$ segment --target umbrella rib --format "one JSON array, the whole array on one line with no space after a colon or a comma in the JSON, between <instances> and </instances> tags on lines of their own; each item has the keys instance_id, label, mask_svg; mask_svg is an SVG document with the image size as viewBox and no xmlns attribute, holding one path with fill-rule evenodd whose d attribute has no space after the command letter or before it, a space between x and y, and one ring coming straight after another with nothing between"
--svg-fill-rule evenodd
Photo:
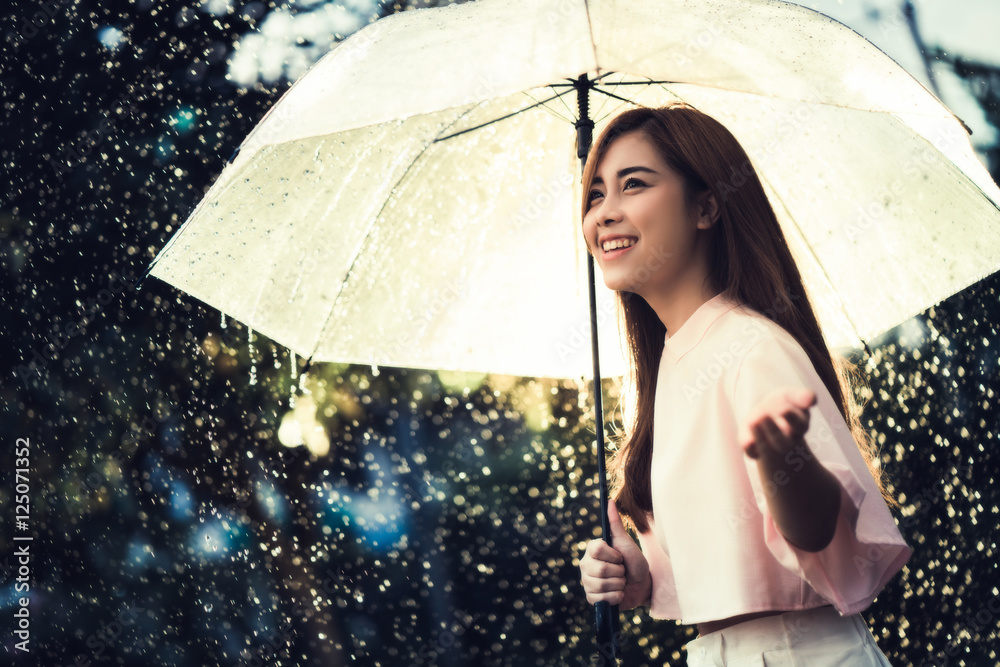
<instances>
[{"instance_id":1,"label":"umbrella rib","mask_svg":"<svg viewBox=\"0 0 1000 667\"><path fill-rule=\"evenodd\" d=\"M593 61L598 71L600 71L599 61L597 53L597 48L590 8L589 0L584 0L584 4L585 12L587 17L588 29L590 37L591 47L593 57Z\"/></svg>"},{"instance_id":2,"label":"umbrella rib","mask_svg":"<svg viewBox=\"0 0 1000 667\"><path fill-rule=\"evenodd\" d=\"M570 114L570 118L574 116L576 112L566 103L564 96L561 94L556 96ZM568 121L571 122L576 122L574 121ZM562 119L565 120L567 119Z\"/></svg>"},{"instance_id":3,"label":"umbrella rib","mask_svg":"<svg viewBox=\"0 0 1000 667\"><path fill-rule=\"evenodd\" d=\"M567 87L575 90L578 85L578 81L572 80L566 83L550 84L549 87L554 88ZM558 99L559 99L570 113L570 117L574 117L578 114L578 110L575 110L566 103L564 96L560 95ZM607 72L600 75L591 80L592 85L614 73L612 72ZM574 124L580 119L576 119L568 122L572 124Z\"/></svg>"},{"instance_id":4,"label":"umbrella rib","mask_svg":"<svg viewBox=\"0 0 1000 667\"><path fill-rule=\"evenodd\" d=\"M683 83L686 82L674 81L661 81L650 80L646 81L630 81L614 82L614 87L628 85L663 85ZM574 84L560 84L548 84L548 87L555 88L563 87L570 88L575 88ZM601 79L614 72L610 72L592 80L591 83L596 83ZM691 84L694 85L704 85L702 84Z\"/></svg>"},{"instance_id":5,"label":"umbrella rib","mask_svg":"<svg viewBox=\"0 0 1000 667\"><path fill-rule=\"evenodd\" d=\"M524 108L478 125L444 136L440 136L434 139L433 143L447 140L501 121L537 107L542 106L551 101L567 93L559 93L549 98L541 101ZM461 116L463 117L472 111L471 109ZM462 119L460 116L452 125Z\"/></svg>"},{"instance_id":6,"label":"umbrella rib","mask_svg":"<svg viewBox=\"0 0 1000 667\"><path fill-rule=\"evenodd\" d=\"M545 102L540 102L537 100L527 92L521 92L527 97L533 101L537 102L537 105L543 107L562 121L572 124L574 121L563 116L550 107L547 106ZM556 99L559 99L568 110L572 113L572 109L566 104L562 94L556 96Z\"/></svg>"},{"instance_id":7,"label":"umbrella rib","mask_svg":"<svg viewBox=\"0 0 1000 667\"><path fill-rule=\"evenodd\" d=\"M612 98L614 98L627 103L631 104L635 104L635 102L601 89L594 87L595 91Z\"/></svg>"}]
</instances>

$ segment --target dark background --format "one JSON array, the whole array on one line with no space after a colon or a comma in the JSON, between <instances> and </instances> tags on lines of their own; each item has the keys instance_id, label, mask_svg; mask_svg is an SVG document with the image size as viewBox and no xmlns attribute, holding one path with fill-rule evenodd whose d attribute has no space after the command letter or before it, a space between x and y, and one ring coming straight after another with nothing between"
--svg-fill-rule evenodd
<instances>
[{"instance_id":1,"label":"dark background","mask_svg":"<svg viewBox=\"0 0 1000 667\"><path fill-rule=\"evenodd\" d=\"M577 563L586 541L599 535L587 386L529 378L456 377L432 372L324 364L312 367L295 401L314 406L331 444L325 455L280 445L278 431L296 385L287 351L258 337L251 350L245 328L157 280L131 285L199 201L234 149L289 84L284 80L242 88L225 78L233 46L274 8L245 2L219 17L184 1L82 2L9 3L3 16L0 253L3 257L2 320L0 541L3 662L45 665L588 664L593 653L593 613L579 585ZM865 413L902 506L895 514L916 555L864 615L893 664L997 665L999 602L996 559L998 387L997 277L985 280L871 343L872 358L858 357L870 385ZM15 440L30 439L31 529L31 655L14 651L13 475ZM623 615L625 664L675 664L690 632L639 611ZM960 74L997 125L998 69L929 47L928 53ZM118 28L128 41L113 52L97 36L106 25ZM348 3L367 19L409 7ZM996 177L998 149L987 150ZM609 383L604 405L617 402Z\"/></svg>"}]
</instances>

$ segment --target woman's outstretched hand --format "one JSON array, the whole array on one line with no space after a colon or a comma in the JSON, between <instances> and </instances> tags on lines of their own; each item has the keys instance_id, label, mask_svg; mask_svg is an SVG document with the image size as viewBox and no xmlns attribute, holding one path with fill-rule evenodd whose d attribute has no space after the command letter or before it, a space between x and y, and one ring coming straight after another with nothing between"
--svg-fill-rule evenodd
<instances>
[{"instance_id":1,"label":"woman's outstretched hand","mask_svg":"<svg viewBox=\"0 0 1000 667\"><path fill-rule=\"evenodd\" d=\"M809 408L818 401L814 391L804 388L798 389L778 389L769 394L756 406L752 409L741 431L740 444L747 455L754 459L777 457L782 458L793 451L804 446L804 437L809 425Z\"/></svg>"},{"instance_id":2,"label":"woman's outstretched hand","mask_svg":"<svg viewBox=\"0 0 1000 667\"><path fill-rule=\"evenodd\" d=\"M757 461L761 487L774 522L787 541L801 550L815 552L824 549L834 538L841 499L841 484L816 458L804 439L810 423L809 408L817 403L816 393L806 388L781 388L769 393L748 415L739 435L739 441L747 456Z\"/></svg>"},{"instance_id":3,"label":"woman's outstretched hand","mask_svg":"<svg viewBox=\"0 0 1000 667\"><path fill-rule=\"evenodd\" d=\"M589 541L584 556L580 561L581 581L589 603L594 604L600 601L607 601L612 605L619 605L621 610L628 610L638 606L649 604L652 592L652 581L645 556L625 529L615 504L612 500L608 505L608 516L613 546L609 546L602 538Z\"/></svg>"}]
</instances>

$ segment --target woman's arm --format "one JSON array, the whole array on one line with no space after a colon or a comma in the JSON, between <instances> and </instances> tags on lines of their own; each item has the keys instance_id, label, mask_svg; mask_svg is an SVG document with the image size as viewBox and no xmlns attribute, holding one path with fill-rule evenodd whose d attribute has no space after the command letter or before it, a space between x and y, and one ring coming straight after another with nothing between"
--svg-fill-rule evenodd
<instances>
[{"instance_id":1,"label":"woman's arm","mask_svg":"<svg viewBox=\"0 0 1000 667\"><path fill-rule=\"evenodd\" d=\"M809 389L781 388L773 391L751 411L744 426L741 443L747 455L757 460L761 483L769 509L777 527L788 542L802 551L819 552L832 542L841 503L841 487L837 480L812 454L804 438L809 425L809 408L816 403L816 394Z\"/></svg>"}]
</instances>

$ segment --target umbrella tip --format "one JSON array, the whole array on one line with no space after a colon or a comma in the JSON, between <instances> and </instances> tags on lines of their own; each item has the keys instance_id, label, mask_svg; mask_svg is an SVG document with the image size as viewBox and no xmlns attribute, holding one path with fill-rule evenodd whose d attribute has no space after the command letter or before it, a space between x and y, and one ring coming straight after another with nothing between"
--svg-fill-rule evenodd
<instances>
[{"instance_id":1,"label":"umbrella tip","mask_svg":"<svg viewBox=\"0 0 1000 667\"><path fill-rule=\"evenodd\" d=\"M137 291L141 289L141 285L145 279L150 273L156 262L155 260L149 264L139 278L135 282L133 286Z\"/></svg>"}]
</instances>

